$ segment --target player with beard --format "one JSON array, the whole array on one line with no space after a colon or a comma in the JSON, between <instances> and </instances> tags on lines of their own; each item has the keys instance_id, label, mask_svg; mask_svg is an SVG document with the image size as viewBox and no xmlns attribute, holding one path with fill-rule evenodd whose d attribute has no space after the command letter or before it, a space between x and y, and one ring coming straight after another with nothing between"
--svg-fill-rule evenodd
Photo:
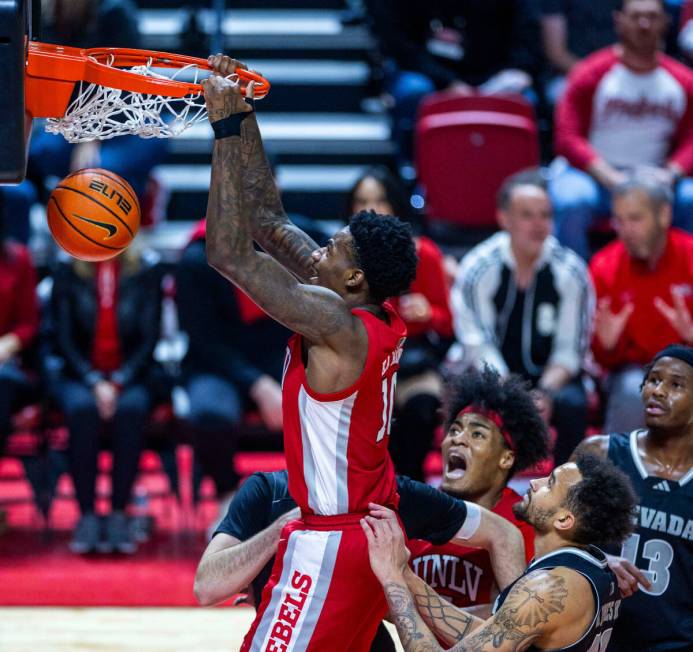
<instances>
[{"instance_id":1,"label":"player with beard","mask_svg":"<svg viewBox=\"0 0 693 652\"><path fill-rule=\"evenodd\" d=\"M634 534L625 541L621 550L623 571L613 567L618 573L631 572L634 563L649 579L634 596L623 604L619 620L614 630L610 651L629 652L636 649L644 652L683 651L692 649L693 639L693 347L672 344L656 354L646 370L641 390L645 411L646 428L631 432L592 437L583 442L576 453L587 451L608 459L629 476L638 495L638 516Z\"/></svg>"},{"instance_id":2,"label":"player with beard","mask_svg":"<svg viewBox=\"0 0 693 652\"><path fill-rule=\"evenodd\" d=\"M593 542L621 543L632 531L636 499L628 478L609 461L582 453L574 461L556 467L549 477L532 480L524 500L513 507L516 515L534 527L536 556L523 575L501 593L494 606L494 614L485 621L449 604L411 571L408 565L409 552L394 512L378 505L371 505L371 513L360 522L368 539L371 565L386 594L391 616L406 652L435 652L442 650L430 629L445 616L461 632L452 650L463 652L516 652L530 650L550 650L568 652L588 652L607 650L615 621L618 617L621 601L616 575L608 567L606 556Z\"/></svg>"},{"instance_id":3,"label":"player with beard","mask_svg":"<svg viewBox=\"0 0 693 652\"><path fill-rule=\"evenodd\" d=\"M482 370L471 369L449 380L446 389L445 419L446 435L442 445L443 466L442 492L481 505L508 520L521 530L525 544L526 561L530 561L534 552L534 534L531 526L515 517L511 509L522 498L506 485L514 474L536 464L547 456L547 429L525 381L513 374L503 379L496 370L487 367ZM497 590L493 572L487 552L481 549L465 547L452 543L437 545L421 540L411 540L408 545L412 555L410 563L415 573L458 607L488 604ZM445 641L456 641L457 631L446 632Z\"/></svg>"}]
</instances>

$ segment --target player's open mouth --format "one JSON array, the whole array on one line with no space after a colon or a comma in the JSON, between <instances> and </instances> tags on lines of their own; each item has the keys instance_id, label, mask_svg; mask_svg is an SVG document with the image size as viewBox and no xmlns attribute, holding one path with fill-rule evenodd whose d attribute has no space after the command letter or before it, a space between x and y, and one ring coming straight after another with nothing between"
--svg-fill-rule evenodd
<instances>
[{"instance_id":1,"label":"player's open mouth","mask_svg":"<svg viewBox=\"0 0 693 652\"><path fill-rule=\"evenodd\" d=\"M454 452L449 454L445 471L445 476L447 479L454 480L462 478L466 474L467 466L467 460L462 456Z\"/></svg>"},{"instance_id":2,"label":"player's open mouth","mask_svg":"<svg viewBox=\"0 0 693 652\"><path fill-rule=\"evenodd\" d=\"M666 412L666 408L661 404L654 401L649 401L646 405L646 413L650 415L661 415Z\"/></svg>"}]
</instances>

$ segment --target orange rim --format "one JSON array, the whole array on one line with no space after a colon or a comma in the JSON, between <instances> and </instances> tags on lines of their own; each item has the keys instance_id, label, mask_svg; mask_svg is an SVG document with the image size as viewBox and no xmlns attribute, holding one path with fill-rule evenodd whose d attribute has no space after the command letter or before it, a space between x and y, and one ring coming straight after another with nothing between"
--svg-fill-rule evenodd
<instances>
[{"instance_id":1,"label":"orange rim","mask_svg":"<svg viewBox=\"0 0 693 652\"><path fill-rule=\"evenodd\" d=\"M155 51L119 48L103 48L83 49L30 41L28 45L25 89L27 110L32 117L61 117L67 109L75 83L81 81L132 92L179 98L204 92L200 83L147 77L120 68L150 64L155 67L174 69L192 65L202 70L211 70L207 60L189 56ZM236 71L243 89L251 81L255 82L255 98L260 99L266 96L270 88L269 81L258 74L238 67Z\"/></svg>"}]
</instances>

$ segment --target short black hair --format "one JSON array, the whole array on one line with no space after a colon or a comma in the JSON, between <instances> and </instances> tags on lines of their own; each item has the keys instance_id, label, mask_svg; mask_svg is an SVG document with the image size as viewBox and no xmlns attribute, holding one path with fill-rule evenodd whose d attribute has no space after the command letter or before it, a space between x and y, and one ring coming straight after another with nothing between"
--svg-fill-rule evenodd
<instances>
[{"instance_id":1,"label":"short black hair","mask_svg":"<svg viewBox=\"0 0 693 652\"><path fill-rule=\"evenodd\" d=\"M354 184L348 194L347 201L347 205L348 215L352 215L355 194L358 187L365 179L371 178L378 182L383 187L387 201L392 206L394 215L404 221L409 221L411 217L411 210L407 199L407 195L401 182L386 166L379 165L367 168L359 177Z\"/></svg>"},{"instance_id":2,"label":"short black hair","mask_svg":"<svg viewBox=\"0 0 693 652\"><path fill-rule=\"evenodd\" d=\"M415 277L418 259L410 225L395 217L381 215L371 211L361 211L350 218L349 227L353 240L357 263L364 272L369 287L371 298L380 304L391 297L395 297L407 291Z\"/></svg>"},{"instance_id":3,"label":"short black hair","mask_svg":"<svg viewBox=\"0 0 693 652\"><path fill-rule=\"evenodd\" d=\"M681 360L693 368L693 347L683 344L672 344L657 352L653 358L644 368L644 372L640 387L641 392L648 377L658 360L664 357L670 357Z\"/></svg>"},{"instance_id":4,"label":"short black hair","mask_svg":"<svg viewBox=\"0 0 693 652\"><path fill-rule=\"evenodd\" d=\"M637 499L629 478L610 461L584 452L578 452L575 461L582 476L581 480L570 488L566 500L566 504L576 517L576 526L571 540L575 543L584 545L591 544L619 544L634 530Z\"/></svg>"},{"instance_id":5,"label":"short black hair","mask_svg":"<svg viewBox=\"0 0 693 652\"><path fill-rule=\"evenodd\" d=\"M545 192L548 192L548 183L546 178L539 168L529 168L516 173L506 178L499 190L497 194L497 208L503 210L507 210L511 202L514 189L520 186L533 186L539 188Z\"/></svg>"},{"instance_id":6,"label":"short black hair","mask_svg":"<svg viewBox=\"0 0 693 652\"><path fill-rule=\"evenodd\" d=\"M531 394L530 385L519 376L512 374L503 379L495 369L487 365L481 370L471 368L458 375L448 377L446 384L444 413L446 431L462 409L472 404L498 413L515 447L515 462L512 469L512 473L531 467L548 456L548 429Z\"/></svg>"}]
</instances>

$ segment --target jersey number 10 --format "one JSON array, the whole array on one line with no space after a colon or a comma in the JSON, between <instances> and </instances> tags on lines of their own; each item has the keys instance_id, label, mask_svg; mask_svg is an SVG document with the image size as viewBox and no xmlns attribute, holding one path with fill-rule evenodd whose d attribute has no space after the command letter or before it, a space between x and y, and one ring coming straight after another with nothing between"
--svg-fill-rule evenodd
<instances>
[{"instance_id":1,"label":"jersey number 10","mask_svg":"<svg viewBox=\"0 0 693 652\"><path fill-rule=\"evenodd\" d=\"M394 405L394 398L397 376L397 372L389 376L382 379L382 396L383 404L382 425L377 436L376 442L380 442L385 436L389 436L391 427L392 414Z\"/></svg>"}]
</instances>

